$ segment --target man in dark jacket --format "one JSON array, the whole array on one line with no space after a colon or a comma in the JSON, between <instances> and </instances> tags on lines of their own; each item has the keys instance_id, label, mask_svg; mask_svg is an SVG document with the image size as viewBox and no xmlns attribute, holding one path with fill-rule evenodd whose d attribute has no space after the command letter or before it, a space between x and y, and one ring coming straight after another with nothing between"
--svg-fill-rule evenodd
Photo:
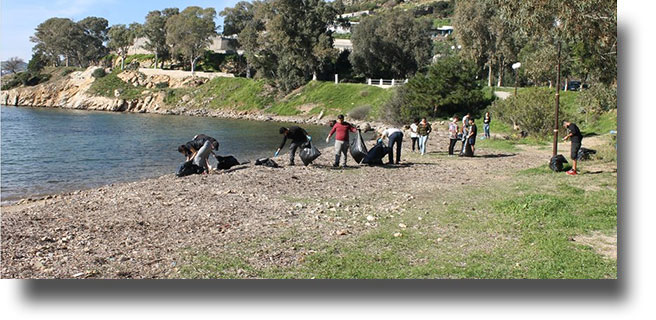
<instances>
[{"instance_id":1,"label":"man in dark jacket","mask_svg":"<svg viewBox=\"0 0 656 320\"><path fill-rule=\"evenodd\" d=\"M279 133L283 135L283 139L279 147L273 156L278 156L279 152L284 146L287 140L287 139L291 139L290 148L290 152L289 165L294 165L294 158L297 148L301 146L312 139L304 129L297 126L292 126L288 128L284 127L280 127Z\"/></svg>"},{"instance_id":2,"label":"man in dark jacket","mask_svg":"<svg viewBox=\"0 0 656 320\"><path fill-rule=\"evenodd\" d=\"M575 124L568 121L563 121L563 125L567 130L568 134L563 138L563 141L570 140L571 142L571 154L570 154L573 164L572 169L566 172L569 175L577 175L577 166L578 154L580 147L581 149L581 144L583 137L579 129Z\"/></svg>"}]
</instances>

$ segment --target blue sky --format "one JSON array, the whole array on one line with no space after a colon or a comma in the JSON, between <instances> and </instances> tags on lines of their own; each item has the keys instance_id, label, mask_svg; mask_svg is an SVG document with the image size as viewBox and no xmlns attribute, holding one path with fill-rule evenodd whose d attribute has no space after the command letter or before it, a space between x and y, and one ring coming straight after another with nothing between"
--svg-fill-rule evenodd
<instances>
[{"instance_id":1,"label":"blue sky","mask_svg":"<svg viewBox=\"0 0 656 320\"><path fill-rule=\"evenodd\" d=\"M134 22L143 23L145 15L150 11L173 7L183 9L189 6L214 7L218 14L223 8L232 6L240 0L204 0L184 1L180 0L168 1L139 0L9 0L0 0L0 60L5 60L14 56L20 57L26 62L31 58L33 43L29 41L29 37L33 35L37 25L51 17L59 17L68 18L77 21L89 16L103 17L109 21L110 26L114 24L128 24ZM222 25L222 17L217 17L217 25Z\"/></svg>"}]
</instances>

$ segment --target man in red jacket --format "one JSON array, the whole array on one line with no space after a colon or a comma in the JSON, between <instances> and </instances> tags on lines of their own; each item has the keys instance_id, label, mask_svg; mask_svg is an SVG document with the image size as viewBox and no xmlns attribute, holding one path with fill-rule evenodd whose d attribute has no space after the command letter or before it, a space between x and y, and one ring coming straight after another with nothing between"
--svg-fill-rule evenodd
<instances>
[{"instance_id":1,"label":"man in red jacket","mask_svg":"<svg viewBox=\"0 0 656 320\"><path fill-rule=\"evenodd\" d=\"M335 132L335 161L332 167L338 167L340 162L340 155L342 152L344 156L343 159L344 159L342 167L346 167L347 155L349 144L349 132L357 132L356 128L350 124L344 121L344 115L339 115L336 124L332 128L329 134L326 139L326 142L329 143L331 137Z\"/></svg>"}]
</instances>

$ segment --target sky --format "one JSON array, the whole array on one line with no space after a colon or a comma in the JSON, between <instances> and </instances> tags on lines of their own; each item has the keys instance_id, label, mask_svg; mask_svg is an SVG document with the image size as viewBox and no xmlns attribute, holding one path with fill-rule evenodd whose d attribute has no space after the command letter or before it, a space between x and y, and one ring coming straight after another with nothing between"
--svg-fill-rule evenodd
<instances>
[{"instance_id":1,"label":"sky","mask_svg":"<svg viewBox=\"0 0 656 320\"><path fill-rule=\"evenodd\" d=\"M31 57L33 44L29 39L34 33L35 28L41 23L52 17L69 18L78 21L90 16L102 17L108 20L110 26L116 24L128 24L134 22L143 23L146 15L149 11L173 7L183 9L189 6L214 7L217 12L216 26L222 26L224 20L217 14L224 8L233 6L240 0L196 0L190 1L176 0L170 1L138 0L7 0L0 0L0 60L6 60L11 57L20 57L27 63Z\"/></svg>"}]
</instances>

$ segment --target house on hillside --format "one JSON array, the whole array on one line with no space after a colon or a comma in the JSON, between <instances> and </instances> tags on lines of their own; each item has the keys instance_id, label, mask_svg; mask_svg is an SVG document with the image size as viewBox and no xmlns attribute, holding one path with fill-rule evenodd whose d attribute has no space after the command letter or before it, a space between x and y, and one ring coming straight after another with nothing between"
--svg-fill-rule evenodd
<instances>
[{"instance_id":1,"label":"house on hillside","mask_svg":"<svg viewBox=\"0 0 656 320\"><path fill-rule=\"evenodd\" d=\"M217 35L217 36L212 37L210 45L206 48L209 50L218 53L236 53L240 55L243 54L243 50L236 49L237 44L236 35L230 36ZM147 39L145 37L141 37L134 40L134 44L128 49L128 55L141 54L151 54L151 52L142 47L147 43Z\"/></svg>"}]
</instances>

